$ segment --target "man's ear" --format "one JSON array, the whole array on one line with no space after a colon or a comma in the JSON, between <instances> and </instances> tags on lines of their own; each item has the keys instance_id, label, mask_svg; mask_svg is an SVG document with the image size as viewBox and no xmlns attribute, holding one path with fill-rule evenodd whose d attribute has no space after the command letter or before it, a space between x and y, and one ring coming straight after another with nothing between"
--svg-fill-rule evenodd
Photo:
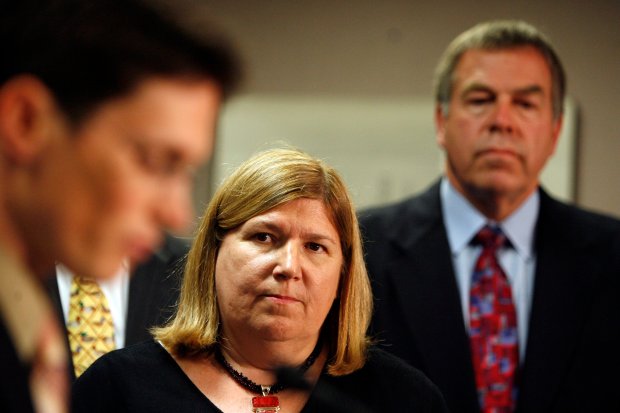
<instances>
[{"instance_id":1,"label":"man's ear","mask_svg":"<svg viewBox=\"0 0 620 413\"><path fill-rule=\"evenodd\" d=\"M436 137L436 141L438 145L443 149L445 145L445 116L442 104L437 103L435 107L435 119Z\"/></svg>"},{"instance_id":2,"label":"man's ear","mask_svg":"<svg viewBox=\"0 0 620 413\"><path fill-rule=\"evenodd\" d=\"M9 80L0 87L0 148L3 157L17 163L29 162L33 159L44 149L49 138L57 126L59 112L52 94L48 87L36 77L29 75L19 75Z\"/></svg>"},{"instance_id":3,"label":"man's ear","mask_svg":"<svg viewBox=\"0 0 620 413\"><path fill-rule=\"evenodd\" d=\"M564 120L564 114L560 115L555 119L553 121L552 131L553 149L551 154L555 153L558 143Z\"/></svg>"}]
</instances>

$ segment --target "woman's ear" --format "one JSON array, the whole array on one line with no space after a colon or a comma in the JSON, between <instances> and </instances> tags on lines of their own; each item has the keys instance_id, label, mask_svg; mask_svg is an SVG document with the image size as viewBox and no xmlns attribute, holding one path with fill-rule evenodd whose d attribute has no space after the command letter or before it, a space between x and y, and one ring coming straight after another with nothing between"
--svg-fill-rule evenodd
<instances>
[{"instance_id":1,"label":"woman's ear","mask_svg":"<svg viewBox=\"0 0 620 413\"><path fill-rule=\"evenodd\" d=\"M31 75L19 75L5 82L0 88L0 149L3 157L15 163L27 163L35 159L45 147L51 135L57 129L60 116L53 95L47 86L37 78Z\"/></svg>"}]
</instances>

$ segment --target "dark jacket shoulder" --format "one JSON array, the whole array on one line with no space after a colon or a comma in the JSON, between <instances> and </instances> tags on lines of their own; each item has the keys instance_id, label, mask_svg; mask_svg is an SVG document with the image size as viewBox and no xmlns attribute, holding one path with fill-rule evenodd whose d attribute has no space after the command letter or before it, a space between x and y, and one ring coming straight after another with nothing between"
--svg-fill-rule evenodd
<instances>
[{"instance_id":1,"label":"dark jacket shoulder","mask_svg":"<svg viewBox=\"0 0 620 413\"><path fill-rule=\"evenodd\" d=\"M440 212L439 185L439 180L424 191L420 193L402 200L384 205L376 206L361 210L358 215L362 227L368 227L374 229L391 228L395 225L402 225L412 219L421 221L437 217Z\"/></svg>"},{"instance_id":2,"label":"dark jacket shoulder","mask_svg":"<svg viewBox=\"0 0 620 413\"><path fill-rule=\"evenodd\" d=\"M620 230L620 220L614 217L586 209L567 203L560 201L550 196L545 190L541 189L540 192L541 199L540 212L538 220L540 225L553 227L564 233L572 235L569 237L580 243L589 242L593 239L602 237L607 238L617 236Z\"/></svg>"},{"instance_id":3,"label":"dark jacket shoulder","mask_svg":"<svg viewBox=\"0 0 620 413\"><path fill-rule=\"evenodd\" d=\"M339 412L355 411L359 413L368 412L394 411L437 412L447 412L447 408L441 394L436 386L421 372L397 357L373 346L369 351L367 361L364 367L348 375L342 376L323 375L313 393L313 397L304 411Z\"/></svg>"}]
</instances>

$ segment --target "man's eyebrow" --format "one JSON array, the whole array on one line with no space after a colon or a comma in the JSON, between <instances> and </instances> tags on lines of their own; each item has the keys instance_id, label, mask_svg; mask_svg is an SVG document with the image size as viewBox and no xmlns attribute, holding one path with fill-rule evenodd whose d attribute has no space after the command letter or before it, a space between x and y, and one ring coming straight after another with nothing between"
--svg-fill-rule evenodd
<instances>
[{"instance_id":1,"label":"man's eyebrow","mask_svg":"<svg viewBox=\"0 0 620 413\"><path fill-rule=\"evenodd\" d=\"M513 91L513 94L527 95L532 94L544 94L544 92L543 88L539 85L530 85L522 88L518 88Z\"/></svg>"},{"instance_id":2,"label":"man's eyebrow","mask_svg":"<svg viewBox=\"0 0 620 413\"><path fill-rule=\"evenodd\" d=\"M464 97L468 94L474 92L484 92L494 94L498 93L494 89L487 85L482 83L475 82L470 84L465 87L461 93L461 96ZM541 86L536 84L532 84L524 87L514 88L516 89L511 90L511 94L522 95L540 94L544 94L544 90Z\"/></svg>"},{"instance_id":3,"label":"man's eyebrow","mask_svg":"<svg viewBox=\"0 0 620 413\"><path fill-rule=\"evenodd\" d=\"M462 98L463 97L472 92L486 92L490 93L495 94L494 90L489 86L485 84L477 82L475 82L466 86L461 93Z\"/></svg>"}]
</instances>

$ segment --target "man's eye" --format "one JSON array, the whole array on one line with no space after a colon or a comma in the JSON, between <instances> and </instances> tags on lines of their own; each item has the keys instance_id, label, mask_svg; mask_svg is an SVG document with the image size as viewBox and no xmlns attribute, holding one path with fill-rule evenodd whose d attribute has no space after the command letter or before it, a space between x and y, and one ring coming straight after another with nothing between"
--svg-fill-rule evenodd
<instances>
[{"instance_id":1,"label":"man's eye","mask_svg":"<svg viewBox=\"0 0 620 413\"><path fill-rule=\"evenodd\" d=\"M160 159L155 155L146 151L141 154L140 159L143 166L148 170L152 172L161 173L166 169Z\"/></svg>"},{"instance_id":2,"label":"man's eye","mask_svg":"<svg viewBox=\"0 0 620 413\"><path fill-rule=\"evenodd\" d=\"M467 103L470 105L477 106L479 106L490 103L492 100L493 99L484 97L479 97L477 98L471 98L467 99Z\"/></svg>"},{"instance_id":3,"label":"man's eye","mask_svg":"<svg viewBox=\"0 0 620 413\"><path fill-rule=\"evenodd\" d=\"M192 177L192 170L185 165L176 158L163 153L158 152L139 144L135 146L135 151L136 157L140 165L148 172L163 178L171 177L183 174Z\"/></svg>"},{"instance_id":4,"label":"man's eye","mask_svg":"<svg viewBox=\"0 0 620 413\"><path fill-rule=\"evenodd\" d=\"M536 106L533 102L526 100L521 99L516 101L516 104L522 108L527 109L532 109L536 107Z\"/></svg>"},{"instance_id":5,"label":"man's eye","mask_svg":"<svg viewBox=\"0 0 620 413\"><path fill-rule=\"evenodd\" d=\"M168 168L164 164L162 157L149 148L147 146L137 142L134 142L133 149L135 157L138 163L145 169L151 172L159 173Z\"/></svg>"}]
</instances>

